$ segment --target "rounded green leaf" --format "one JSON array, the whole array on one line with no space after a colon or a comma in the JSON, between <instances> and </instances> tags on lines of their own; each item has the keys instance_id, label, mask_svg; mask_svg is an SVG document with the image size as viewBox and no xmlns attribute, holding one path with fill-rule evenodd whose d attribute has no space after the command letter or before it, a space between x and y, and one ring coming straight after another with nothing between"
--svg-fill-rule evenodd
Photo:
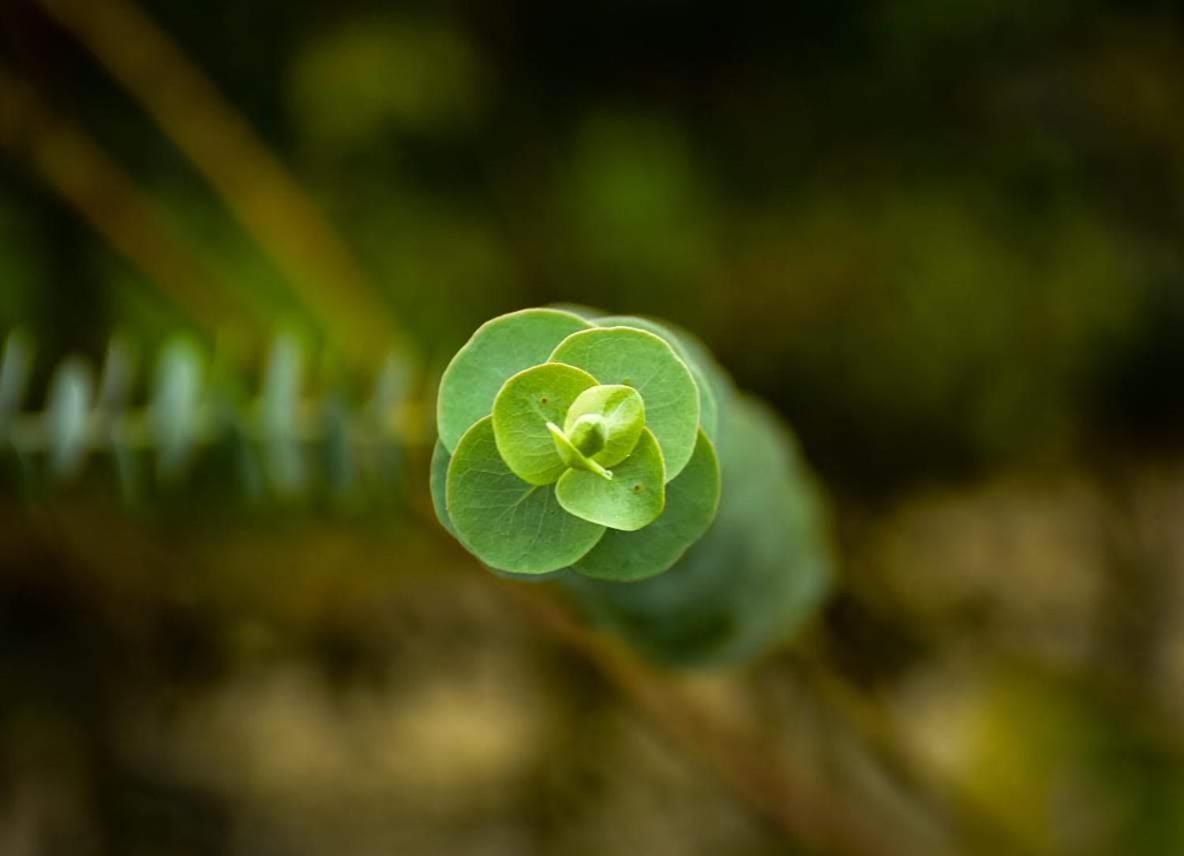
<instances>
[{"instance_id":1,"label":"rounded green leaf","mask_svg":"<svg viewBox=\"0 0 1184 856\"><path fill-rule=\"evenodd\" d=\"M567 467L557 450L547 424L562 422L566 413L583 391L596 387L596 380L585 371L559 363L544 363L518 373L505 382L494 401L492 411L492 426L498 450L509 469L520 478L532 484L541 485L553 483L561 476Z\"/></svg>"},{"instance_id":2,"label":"rounded green leaf","mask_svg":"<svg viewBox=\"0 0 1184 856\"><path fill-rule=\"evenodd\" d=\"M202 404L203 366L200 352L194 344L183 338L175 338L167 344L161 354L156 373L151 410L157 450L157 472L164 482L174 482L183 475L193 455L197 440L197 432Z\"/></svg>"},{"instance_id":3,"label":"rounded green leaf","mask_svg":"<svg viewBox=\"0 0 1184 856\"><path fill-rule=\"evenodd\" d=\"M647 526L659 517L665 505L665 470L661 448L651 431L645 429L633 453L613 470L611 480L593 473L574 469L565 472L556 485L555 492L561 506L573 515L615 529L631 531Z\"/></svg>"},{"instance_id":4,"label":"rounded green leaf","mask_svg":"<svg viewBox=\"0 0 1184 856\"><path fill-rule=\"evenodd\" d=\"M700 423L711 441L718 441L719 405L710 373L715 367L705 348L692 337L671 326L660 324L647 318L632 316L604 316L591 319L596 325L604 327L621 326L644 330L655 334L667 342L687 365L697 385L700 399Z\"/></svg>"},{"instance_id":5,"label":"rounded green leaf","mask_svg":"<svg viewBox=\"0 0 1184 856\"><path fill-rule=\"evenodd\" d=\"M636 390L629 386L611 384L595 386L583 391L572 404L563 423L564 430L577 447L589 454L582 446L577 431L584 425L596 425L603 431L603 447L591 454L592 459L606 467L612 467L624 460L634 449L645 426L645 406L641 396ZM587 417L600 417L599 422L593 422Z\"/></svg>"},{"instance_id":6,"label":"rounded green leaf","mask_svg":"<svg viewBox=\"0 0 1184 856\"><path fill-rule=\"evenodd\" d=\"M454 453L461 436L480 419L490 414L496 395L507 379L525 369L545 362L556 346L569 334L590 328L590 324L573 313L552 309L527 309L498 317L482 325L452 360L441 378L437 404L438 435L447 449Z\"/></svg>"},{"instance_id":7,"label":"rounded green leaf","mask_svg":"<svg viewBox=\"0 0 1184 856\"><path fill-rule=\"evenodd\" d=\"M450 519L446 505L446 486L448 469L452 456L437 438L431 459L430 472L430 491L434 510L441 525L460 543L468 549L460 539ZM570 569L561 569L547 573L535 573L521 574L490 568L490 572L501 578L531 582L539 582L552 581L570 573Z\"/></svg>"},{"instance_id":8,"label":"rounded green leaf","mask_svg":"<svg viewBox=\"0 0 1184 856\"><path fill-rule=\"evenodd\" d=\"M673 566L686 551L706 533L715 518L720 498L720 468L715 449L705 432L700 431L694 455L682 473L666 486L666 507L658 519L640 530L629 532L610 529L596 546L573 566L573 570L592 578L622 582L641 580L661 574Z\"/></svg>"},{"instance_id":9,"label":"rounded green leaf","mask_svg":"<svg viewBox=\"0 0 1184 856\"><path fill-rule=\"evenodd\" d=\"M693 453L699 428L700 408L698 387L687 365L662 338L650 332L628 327L594 328L569 335L552 353L551 360L582 368L597 378L600 383L630 386L638 391L644 400L646 427L652 431L660 446L666 469L666 479L671 480L681 472Z\"/></svg>"},{"instance_id":10,"label":"rounded green leaf","mask_svg":"<svg viewBox=\"0 0 1184 856\"><path fill-rule=\"evenodd\" d=\"M448 468L446 488L446 510L460 540L486 564L499 570L517 573L547 573L573 564L593 547L605 532L604 527L572 515L559 506L551 487L532 485L518 478L505 464L498 452L490 417L485 417L470 428L459 441Z\"/></svg>"},{"instance_id":11,"label":"rounded green leaf","mask_svg":"<svg viewBox=\"0 0 1184 856\"><path fill-rule=\"evenodd\" d=\"M77 475L85 460L89 445L88 424L94 386L89 366L77 359L69 359L58 368L51 384L46 416L49 452L49 468L56 479L66 479Z\"/></svg>"}]
</instances>

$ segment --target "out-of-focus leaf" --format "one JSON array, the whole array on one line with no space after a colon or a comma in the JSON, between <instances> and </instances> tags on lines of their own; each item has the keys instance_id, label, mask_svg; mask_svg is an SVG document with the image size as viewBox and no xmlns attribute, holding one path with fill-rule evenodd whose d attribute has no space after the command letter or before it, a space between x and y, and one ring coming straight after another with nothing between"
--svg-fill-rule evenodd
<instances>
[{"instance_id":1,"label":"out-of-focus leaf","mask_svg":"<svg viewBox=\"0 0 1184 856\"><path fill-rule=\"evenodd\" d=\"M203 377L202 358L196 346L187 339L174 339L167 344L161 353L158 363L152 405L152 415L156 443L158 476L166 483L175 482L184 474L191 461L200 429Z\"/></svg>"},{"instance_id":2,"label":"out-of-focus leaf","mask_svg":"<svg viewBox=\"0 0 1184 856\"><path fill-rule=\"evenodd\" d=\"M101 437L108 445L124 502L132 502L140 493L140 477L136 451L128 441L124 416L131 396L135 373L135 361L131 348L122 338L116 337L109 342L102 370L96 406L97 414L100 420Z\"/></svg>"},{"instance_id":3,"label":"out-of-focus leaf","mask_svg":"<svg viewBox=\"0 0 1184 856\"><path fill-rule=\"evenodd\" d=\"M12 332L6 339L0 366L0 425L4 425L21 407L24 401L32 368L32 346L27 336L19 332Z\"/></svg>"},{"instance_id":4,"label":"out-of-focus leaf","mask_svg":"<svg viewBox=\"0 0 1184 856\"><path fill-rule=\"evenodd\" d=\"M357 485L356 461L352 445L350 415L349 408L340 395L334 395L324 403L321 421L321 460L328 488L332 496L340 500L350 495Z\"/></svg>"},{"instance_id":5,"label":"out-of-focus leaf","mask_svg":"<svg viewBox=\"0 0 1184 856\"><path fill-rule=\"evenodd\" d=\"M268 477L273 488L280 497L292 497L305 490L307 478L306 466L300 433L299 408L303 374L303 358L300 345L294 337L283 334L274 342L266 369L260 403L261 433Z\"/></svg>"},{"instance_id":6,"label":"out-of-focus leaf","mask_svg":"<svg viewBox=\"0 0 1184 856\"><path fill-rule=\"evenodd\" d=\"M348 151L383 139L390 130L441 131L464 123L483 107L490 78L483 73L477 54L461 34L443 22L394 20L380 17L318 32L296 59L290 83L290 100L299 123L312 142L321 149Z\"/></svg>"},{"instance_id":7,"label":"out-of-focus leaf","mask_svg":"<svg viewBox=\"0 0 1184 856\"><path fill-rule=\"evenodd\" d=\"M806 468L785 426L764 408L748 399L738 398L726 416L731 439L722 460L724 490L714 525L667 573L631 584L601 581L577 574L561 577L560 582L593 619L617 631L653 659L671 664L698 666L743 661L789 639L812 617L831 583L834 566L822 495Z\"/></svg>"},{"instance_id":8,"label":"out-of-focus leaf","mask_svg":"<svg viewBox=\"0 0 1184 856\"><path fill-rule=\"evenodd\" d=\"M449 516L446 503L446 497L447 477L451 456L438 438L434 447L430 465L430 491L436 516L441 525L454 537L459 538Z\"/></svg>"},{"instance_id":9,"label":"out-of-focus leaf","mask_svg":"<svg viewBox=\"0 0 1184 856\"><path fill-rule=\"evenodd\" d=\"M94 384L92 374L88 366L80 360L68 359L59 366L50 385L46 415L49 473L53 479L63 481L73 478L79 473L86 458L90 441L90 410L94 394Z\"/></svg>"}]
</instances>

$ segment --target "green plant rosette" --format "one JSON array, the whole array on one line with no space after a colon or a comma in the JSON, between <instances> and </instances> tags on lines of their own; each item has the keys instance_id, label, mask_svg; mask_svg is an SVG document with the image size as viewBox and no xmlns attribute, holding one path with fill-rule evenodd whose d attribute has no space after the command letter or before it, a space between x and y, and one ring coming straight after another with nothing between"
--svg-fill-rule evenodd
<instances>
[{"instance_id":1,"label":"green plant rosette","mask_svg":"<svg viewBox=\"0 0 1184 856\"><path fill-rule=\"evenodd\" d=\"M705 369L675 333L657 323L624 317L586 317L564 309L542 308L515 312L487 321L455 356L442 376L437 404L438 439L433 457L431 485L436 511L443 525L486 566L503 573L538 576L566 569L597 579L624 581L645 579L666 572L710 527L720 502L721 480L715 440L718 436L718 401Z\"/></svg>"},{"instance_id":2,"label":"green plant rosette","mask_svg":"<svg viewBox=\"0 0 1184 856\"><path fill-rule=\"evenodd\" d=\"M787 428L758 402L735 393L728 378L698 339L671 325L631 316L610 316L580 306L512 312L481 327L443 374L438 405L439 436L431 465L431 492L440 523L498 575L557 582L591 620L618 633L653 660L693 667L741 661L793 636L816 611L829 591L834 570L824 499Z\"/></svg>"}]
</instances>

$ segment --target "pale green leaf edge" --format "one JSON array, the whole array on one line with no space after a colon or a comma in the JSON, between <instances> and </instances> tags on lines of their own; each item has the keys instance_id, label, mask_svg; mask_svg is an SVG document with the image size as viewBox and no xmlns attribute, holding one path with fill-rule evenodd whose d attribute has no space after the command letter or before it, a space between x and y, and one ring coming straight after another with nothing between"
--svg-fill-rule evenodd
<instances>
[{"instance_id":1,"label":"pale green leaf edge","mask_svg":"<svg viewBox=\"0 0 1184 856\"><path fill-rule=\"evenodd\" d=\"M507 379L522 370L548 361L550 355L562 340L573 333L595 328L588 320L573 312L550 308L527 308L497 316L480 325L452 358L442 374L438 387L436 406L437 434L450 454L454 453L461 436L483 416L488 415L492 409L493 400ZM467 414L464 419L453 421L448 410L456 405L449 403L461 396L474 394L471 388L457 388L456 376L466 367L469 357L474 351L484 335L495 326L519 319L544 316L553 320L570 320L574 327L551 343L547 350L539 349L537 354L529 357L531 361L515 360L517 368L513 368L501 377L495 388L488 391L488 405L480 415ZM454 421L466 423L453 425Z\"/></svg>"},{"instance_id":2,"label":"pale green leaf edge","mask_svg":"<svg viewBox=\"0 0 1184 856\"><path fill-rule=\"evenodd\" d=\"M666 507L661 516L650 525L634 532L609 529L599 543L570 569L590 579L621 583L639 582L662 574L673 567L711 528L719 512L722 495L722 471L718 450L701 428L695 454L683 473L667 485ZM701 486L691 486L684 480L697 477L700 457L715 482L709 511L702 519L691 523L691 531L684 533L681 543L674 546L662 543L668 533L668 526L686 527L688 523L675 517L684 513L685 491L690 487L698 494Z\"/></svg>"}]
</instances>

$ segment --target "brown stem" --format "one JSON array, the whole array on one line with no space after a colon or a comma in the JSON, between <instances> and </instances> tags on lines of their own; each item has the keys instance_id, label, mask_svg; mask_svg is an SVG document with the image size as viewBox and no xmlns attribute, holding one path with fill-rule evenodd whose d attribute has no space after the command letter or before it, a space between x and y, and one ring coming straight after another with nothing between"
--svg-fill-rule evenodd
<instances>
[{"instance_id":1,"label":"brown stem","mask_svg":"<svg viewBox=\"0 0 1184 856\"><path fill-rule=\"evenodd\" d=\"M41 6L63 27L74 35L148 112L162 130L208 180L249 233L278 264L301 299L323 324L332 342L355 367L372 365L393 346L404 344L395 329L389 309L378 298L350 252L306 193L240 116L174 42L129 0L39 0Z\"/></svg>"},{"instance_id":2,"label":"brown stem","mask_svg":"<svg viewBox=\"0 0 1184 856\"><path fill-rule=\"evenodd\" d=\"M703 761L738 796L786 833L788 837L816 851L851 856L883 856L900 852L923 852L912 846L900 850L903 836L896 831L873 829L847 802L847 795L827 793L797 769L771 741L718 718L675 681L638 660L620 643L589 630L546 593L521 584L507 583L501 588L521 605L547 631L587 657L620 692L645 713L689 754ZM932 841L924 851L932 854Z\"/></svg>"},{"instance_id":3,"label":"brown stem","mask_svg":"<svg viewBox=\"0 0 1184 856\"><path fill-rule=\"evenodd\" d=\"M234 318L234 311L223 290L202 272L200 260L181 245L160 225L160 219L131 177L112 161L82 130L56 114L33 89L0 68L0 144L29 159L49 186L200 327L213 332Z\"/></svg>"}]
</instances>

